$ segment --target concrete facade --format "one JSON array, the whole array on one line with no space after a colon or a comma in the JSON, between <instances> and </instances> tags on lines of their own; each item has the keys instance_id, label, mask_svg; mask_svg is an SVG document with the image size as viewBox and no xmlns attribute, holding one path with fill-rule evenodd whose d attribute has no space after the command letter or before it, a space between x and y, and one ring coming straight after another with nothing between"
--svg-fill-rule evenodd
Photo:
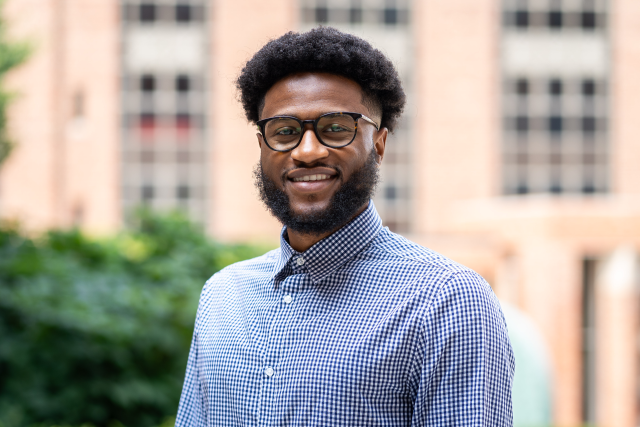
<instances>
[{"instance_id":1,"label":"concrete facade","mask_svg":"<svg viewBox=\"0 0 640 427\"><path fill-rule=\"evenodd\" d=\"M414 49L413 186L413 227L408 237L477 270L489 281L499 298L526 313L539 328L551 352L554 425L577 426L591 420L602 426L635 427L640 421L639 377L640 370L637 254L640 250L640 133L637 123L640 112L640 43L640 3L636 0L612 0L609 4L609 88L610 110L609 133L611 185L608 194L537 194L504 196L501 192L501 166L500 41L501 3L496 0L414 0L410 9ZM36 50L32 58L6 80L6 85L21 94L10 110L11 133L19 146L0 171L0 216L20 219L29 230L76 224L95 234L113 231L121 226L119 146L119 6L116 0L8 0L5 10L13 35L35 40ZM223 0L212 2L208 12L210 24L209 88L209 234L224 240L276 241L279 227L256 198L251 172L259 156L254 128L246 123L233 82L245 61L265 42L299 26L298 1ZM588 360L594 361L594 384L585 378L584 261L595 260L595 347Z\"/></svg>"},{"instance_id":2,"label":"concrete facade","mask_svg":"<svg viewBox=\"0 0 640 427\"><path fill-rule=\"evenodd\" d=\"M59 0L7 2L5 13L14 37L30 40L34 46L34 53L30 60L8 78L6 84L18 97L10 112L11 133L19 145L3 167L0 183L2 217L19 218L27 227L39 229L54 226L81 225L96 231L113 230L119 226L118 161L119 96L118 85L118 24L117 9L112 2Z\"/></svg>"}]
</instances>

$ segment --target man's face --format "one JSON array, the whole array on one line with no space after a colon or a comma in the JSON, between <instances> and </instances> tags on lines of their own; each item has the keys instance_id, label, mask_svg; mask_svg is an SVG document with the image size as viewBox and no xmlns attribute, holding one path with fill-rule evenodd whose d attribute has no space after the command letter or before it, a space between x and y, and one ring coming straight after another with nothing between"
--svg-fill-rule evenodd
<instances>
[{"instance_id":1,"label":"man's face","mask_svg":"<svg viewBox=\"0 0 640 427\"><path fill-rule=\"evenodd\" d=\"M260 167L257 171L257 183L263 199L271 211L290 228L303 233L320 234L332 231L345 223L365 208L377 180L377 169L384 153L387 129L377 131L374 126L360 119L355 140L348 147L332 148L320 144L310 124L306 126L301 143L293 150L286 152L277 152L270 149L258 133L258 139L261 150ZM289 76L276 83L266 94L261 118L286 115L311 121L328 112L355 112L364 114L379 123L380 119L362 103L363 94L359 85L353 81L340 76L323 73L303 73ZM304 176L314 176L315 180L303 181Z\"/></svg>"}]
</instances>

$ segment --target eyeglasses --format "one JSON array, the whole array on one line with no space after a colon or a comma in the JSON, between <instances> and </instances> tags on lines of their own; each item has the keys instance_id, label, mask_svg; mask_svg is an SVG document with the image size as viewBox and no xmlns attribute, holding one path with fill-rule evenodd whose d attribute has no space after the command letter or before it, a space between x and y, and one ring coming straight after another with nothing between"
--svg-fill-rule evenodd
<instances>
[{"instance_id":1,"label":"eyeglasses","mask_svg":"<svg viewBox=\"0 0 640 427\"><path fill-rule=\"evenodd\" d=\"M292 116L277 116L261 120L256 122L267 146L274 151L286 152L294 149L299 145L305 132L304 127L307 123L313 124L313 130L320 143L328 147L335 148L345 147L354 141L357 133L357 122L360 118L372 124L379 130L379 126L371 119L359 113L347 112L330 112L323 115L314 120L301 120Z\"/></svg>"}]
</instances>

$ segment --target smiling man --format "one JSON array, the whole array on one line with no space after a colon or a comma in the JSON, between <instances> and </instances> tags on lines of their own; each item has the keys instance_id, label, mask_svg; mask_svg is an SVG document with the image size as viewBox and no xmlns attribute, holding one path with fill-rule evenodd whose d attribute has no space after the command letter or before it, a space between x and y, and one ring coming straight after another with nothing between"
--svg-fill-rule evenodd
<instances>
[{"instance_id":1,"label":"smiling man","mask_svg":"<svg viewBox=\"0 0 640 427\"><path fill-rule=\"evenodd\" d=\"M385 229L371 201L384 155L388 132L393 131L406 100L393 63L364 40L327 27L301 34L289 33L266 44L246 65L237 81L247 118L257 125L260 160L255 172L256 185L267 209L283 223L280 248L255 259L234 264L213 275L202 291L176 426L512 426L511 390L515 364L500 307L488 284L473 271Z\"/></svg>"}]
</instances>

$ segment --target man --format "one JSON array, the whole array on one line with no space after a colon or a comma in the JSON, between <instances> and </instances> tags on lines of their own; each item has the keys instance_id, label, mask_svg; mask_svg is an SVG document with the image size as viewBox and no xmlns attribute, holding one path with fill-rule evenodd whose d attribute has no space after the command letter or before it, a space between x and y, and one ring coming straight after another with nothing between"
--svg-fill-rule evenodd
<instances>
[{"instance_id":1,"label":"man","mask_svg":"<svg viewBox=\"0 0 640 427\"><path fill-rule=\"evenodd\" d=\"M362 39L325 27L301 34L289 33L268 43L246 64L237 82L246 115L259 129L260 162L255 171L257 188L268 209L282 222L281 247L263 256L229 266L211 277L202 292L176 426L219 426L512 426L511 391L514 361L499 303L486 282L472 271L384 228L371 200L389 131L393 131L406 99L392 62Z\"/></svg>"}]
</instances>

